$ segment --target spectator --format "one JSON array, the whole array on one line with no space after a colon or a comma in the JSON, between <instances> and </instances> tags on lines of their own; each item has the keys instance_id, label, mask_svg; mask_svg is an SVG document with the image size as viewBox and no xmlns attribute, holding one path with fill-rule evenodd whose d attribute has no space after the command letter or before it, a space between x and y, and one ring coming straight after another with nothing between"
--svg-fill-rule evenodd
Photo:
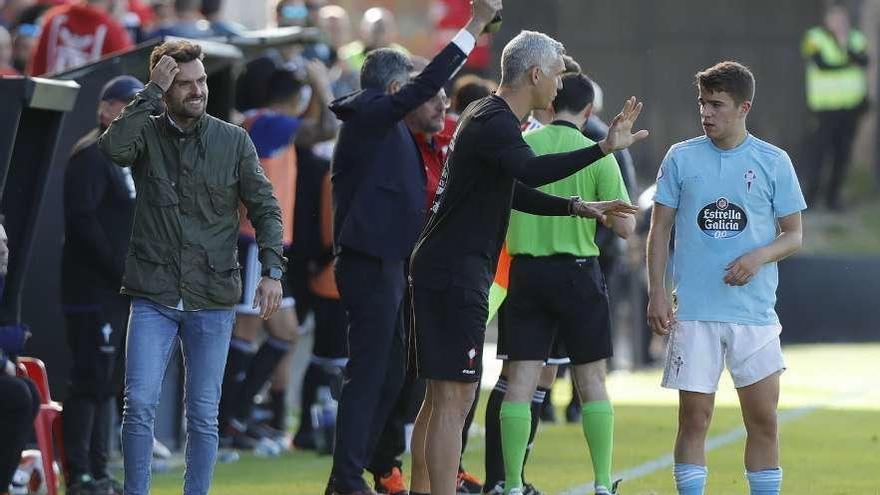
<instances>
[{"instance_id":1,"label":"spectator","mask_svg":"<svg viewBox=\"0 0 880 495\"><path fill-rule=\"evenodd\" d=\"M394 42L397 38L397 27L395 18L392 12L382 7L373 7L364 12L360 26L360 33L361 39L352 42L340 48L339 56L354 72L359 73L364 63L366 56L370 51L380 48L393 48L409 55L408 49Z\"/></svg>"},{"instance_id":2,"label":"spectator","mask_svg":"<svg viewBox=\"0 0 880 495\"><path fill-rule=\"evenodd\" d=\"M0 494L11 490L12 478L21 458L21 453L32 432L33 422L39 410L40 396L34 384L30 380L16 377L16 355L21 352L25 337L24 327L15 324L7 325L0 324L0 395L3 399L0 403L0 474ZM8 240L1 215L0 217L0 298L2 298L9 257Z\"/></svg>"},{"instance_id":3,"label":"spectator","mask_svg":"<svg viewBox=\"0 0 880 495\"><path fill-rule=\"evenodd\" d=\"M345 9L337 5L326 5L319 10L318 17L318 24L326 37L331 51L330 61L331 71L331 78L334 95L339 97L359 89L359 74L353 70L348 63L340 59L339 52L343 46L349 42L351 35L351 26L349 17Z\"/></svg>"},{"instance_id":4,"label":"spectator","mask_svg":"<svg viewBox=\"0 0 880 495\"><path fill-rule=\"evenodd\" d=\"M109 53L132 47L132 42L124 27L110 16L111 0L87 0L86 2L60 5L47 11L44 17L43 26L28 72L32 75L37 76L49 73L58 73L96 60Z\"/></svg>"},{"instance_id":5,"label":"spectator","mask_svg":"<svg viewBox=\"0 0 880 495\"><path fill-rule=\"evenodd\" d=\"M223 19L222 14L222 6L223 0L202 0L201 11L203 15L209 22L212 29L216 36L237 37L242 35L247 28L237 23Z\"/></svg>"},{"instance_id":6,"label":"spectator","mask_svg":"<svg viewBox=\"0 0 880 495\"><path fill-rule=\"evenodd\" d=\"M0 77L5 76L11 76L21 74L13 66L13 55L12 38L8 30L4 27L0 25Z\"/></svg>"},{"instance_id":7,"label":"spectator","mask_svg":"<svg viewBox=\"0 0 880 495\"><path fill-rule=\"evenodd\" d=\"M849 166L851 146L856 133L858 121L867 106L867 67L869 62L867 39L860 31L851 27L849 13L845 6L833 5L826 12L823 26L811 28L806 34L802 44L803 55L807 62L806 85L807 106L815 115L818 124L811 139L810 167L807 172L805 192L807 202L811 204L818 202L820 193L824 193L827 206L832 210L842 210L841 191ZM824 186L825 158L829 153L832 159L829 182Z\"/></svg>"},{"instance_id":8,"label":"spectator","mask_svg":"<svg viewBox=\"0 0 880 495\"><path fill-rule=\"evenodd\" d=\"M98 106L98 127L84 136L75 146L64 177L65 241L62 258L62 301L72 362L71 389L63 411L65 449L68 460L67 494L121 493L122 486L110 474L107 468L109 431L111 427L111 399L116 393L122 376L115 376L129 312L130 298L119 294L134 210L135 191L130 169L117 166L98 151L97 138L144 86L132 76L120 76L109 81L102 90Z\"/></svg>"},{"instance_id":9,"label":"spectator","mask_svg":"<svg viewBox=\"0 0 880 495\"><path fill-rule=\"evenodd\" d=\"M11 64L13 68L20 73L25 73L30 60L36 47L37 40L40 31L38 26L34 24L22 23L14 28L12 34L12 59Z\"/></svg>"},{"instance_id":10,"label":"spectator","mask_svg":"<svg viewBox=\"0 0 880 495\"><path fill-rule=\"evenodd\" d=\"M212 27L211 22L206 19L202 14L201 10L202 0L174 0L174 21L158 29L147 35L147 39L160 38L167 36L181 37L195 39L207 38L218 35Z\"/></svg>"},{"instance_id":11,"label":"spectator","mask_svg":"<svg viewBox=\"0 0 880 495\"><path fill-rule=\"evenodd\" d=\"M4 4L0 5L0 27L10 27L21 21L20 20L21 13L27 8L36 3L36 0L6 0Z\"/></svg>"},{"instance_id":12,"label":"spectator","mask_svg":"<svg viewBox=\"0 0 880 495\"><path fill-rule=\"evenodd\" d=\"M256 231L263 271L254 302L267 320L280 306L283 269L281 210L272 192L271 184L262 172L254 146L244 130L205 114L209 89L199 46L187 41L171 41L156 47L150 57L151 81L99 139L99 148L115 163L131 166L139 194L123 282L123 292L133 297L127 337L125 405L122 430L126 495L143 495L149 492L153 431L162 379L174 343L180 340L186 370L185 395L187 435L184 495L208 494L218 447L217 414L224 368L232 330L234 306L241 298L241 282L236 254L239 220L236 209L241 200Z\"/></svg>"}]
</instances>

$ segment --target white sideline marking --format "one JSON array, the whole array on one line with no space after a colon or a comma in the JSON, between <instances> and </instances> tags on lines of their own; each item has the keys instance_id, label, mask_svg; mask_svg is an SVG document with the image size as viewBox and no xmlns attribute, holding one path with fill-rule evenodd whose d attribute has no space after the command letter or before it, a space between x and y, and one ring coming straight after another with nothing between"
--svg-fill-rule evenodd
<instances>
[{"instance_id":1,"label":"white sideline marking","mask_svg":"<svg viewBox=\"0 0 880 495\"><path fill-rule=\"evenodd\" d=\"M668 469L674 465L674 455L670 453L617 473L613 474L612 479L622 478L624 482L646 476L663 469ZM709 438L706 445L706 451L708 452L735 442L744 437L746 433L745 428L741 426ZM781 411L778 415L778 425L782 425L816 411L820 407L816 405ZM593 495L594 485L592 480L584 484L573 487L564 491L559 495Z\"/></svg>"}]
</instances>

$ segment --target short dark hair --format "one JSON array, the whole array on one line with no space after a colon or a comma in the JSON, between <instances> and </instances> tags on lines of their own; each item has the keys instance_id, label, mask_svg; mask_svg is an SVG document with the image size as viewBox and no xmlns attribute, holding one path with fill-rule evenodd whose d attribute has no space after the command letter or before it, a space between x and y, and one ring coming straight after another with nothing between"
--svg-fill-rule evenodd
<instances>
[{"instance_id":1,"label":"short dark hair","mask_svg":"<svg viewBox=\"0 0 880 495\"><path fill-rule=\"evenodd\" d=\"M755 89L755 79L749 68L742 64L732 61L723 61L697 73L695 76L697 87L713 92L723 92L728 93L737 105L754 99Z\"/></svg>"},{"instance_id":2,"label":"short dark hair","mask_svg":"<svg viewBox=\"0 0 880 495\"><path fill-rule=\"evenodd\" d=\"M270 105L285 102L295 95L298 95L303 84L295 72L287 69L277 69L270 77L267 86L266 102Z\"/></svg>"},{"instance_id":3,"label":"short dark hair","mask_svg":"<svg viewBox=\"0 0 880 495\"><path fill-rule=\"evenodd\" d=\"M460 114L473 102L490 95L494 89L493 84L489 81L474 75L466 75L457 79L453 85L451 100L451 108L454 113Z\"/></svg>"},{"instance_id":4,"label":"short dark hair","mask_svg":"<svg viewBox=\"0 0 880 495\"><path fill-rule=\"evenodd\" d=\"M186 40L166 41L152 50L150 57L150 70L152 70L163 56L167 55L174 59L177 63L185 63L197 60L201 60L203 57L201 46Z\"/></svg>"},{"instance_id":5,"label":"short dark hair","mask_svg":"<svg viewBox=\"0 0 880 495\"><path fill-rule=\"evenodd\" d=\"M552 104L556 112L563 112L578 113L582 111L589 105L593 103L595 95L592 81L586 76L580 73L569 73L562 76L562 86Z\"/></svg>"},{"instance_id":6,"label":"short dark hair","mask_svg":"<svg viewBox=\"0 0 880 495\"><path fill-rule=\"evenodd\" d=\"M405 53L393 48L379 48L369 52L366 57L360 73L361 87L365 89L376 89L384 91L392 81L399 81L404 84L409 78L409 74L413 69L413 65L410 59Z\"/></svg>"}]
</instances>

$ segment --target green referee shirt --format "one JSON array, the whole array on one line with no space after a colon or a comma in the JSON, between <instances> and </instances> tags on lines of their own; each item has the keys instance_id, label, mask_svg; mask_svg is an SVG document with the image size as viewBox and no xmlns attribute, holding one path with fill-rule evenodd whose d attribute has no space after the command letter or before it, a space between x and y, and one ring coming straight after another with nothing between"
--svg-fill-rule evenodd
<instances>
[{"instance_id":1,"label":"green referee shirt","mask_svg":"<svg viewBox=\"0 0 880 495\"><path fill-rule=\"evenodd\" d=\"M578 218L536 216L516 211L512 211L507 236L507 248L511 255L547 256L557 254L567 254L586 257L599 255L599 249L595 242L596 220ZM629 202L629 197L617 162L612 153L568 178L537 188L546 193L562 197L580 196L584 201L605 201L619 199ZM524 138L536 155L540 155L572 151L596 144L586 137L572 123L556 121L549 125L524 134Z\"/></svg>"}]
</instances>

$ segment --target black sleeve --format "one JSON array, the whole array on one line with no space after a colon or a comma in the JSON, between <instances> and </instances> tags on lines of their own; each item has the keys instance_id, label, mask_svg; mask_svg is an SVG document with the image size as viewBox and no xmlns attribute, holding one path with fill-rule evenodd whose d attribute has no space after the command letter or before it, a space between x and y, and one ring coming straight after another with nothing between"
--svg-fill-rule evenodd
<instances>
[{"instance_id":1,"label":"black sleeve","mask_svg":"<svg viewBox=\"0 0 880 495\"><path fill-rule=\"evenodd\" d=\"M515 120L508 114L485 120L483 129L488 136L483 142L488 143L482 150L484 157L490 160L497 160L498 165L508 174L528 186L536 187L558 181L575 173L605 156L597 145L570 152L536 156L524 140Z\"/></svg>"},{"instance_id":2,"label":"black sleeve","mask_svg":"<svg viewBox=\"0 0 880 495\"><path fill-rule=\"evenodd\" d=\"M866 52L855 52L851 48L847 51L851 62L855 64L863 67L867 67L869 62L868 56Z\"/></svg>"},{"instance_id":3,"label":"black sleeve","mask_svg":"<svg viewBox=\"0 0 880 495\"><path fill-rule=\"evenodd\" d=\"M97 218L97 208L108 186L108 177L102 161L103 157L84 151L73 156L68 165L65 175L64 200L66 236L83 247L88 252L92 253L91 263L102 271L109 280L121 280L122 274L119 264L114 262L112 244Z\"/></svg>"},{"instance_id":4,"label":"black sleeve","mask_svg":"<svg viewBox=\"0 0 880 495\"><path fill-rule=\"evenodd\" d=\"M539 190L529 187L518 181L516 181L513 202L513 208L522 212L534 215L547 216L566 216L570 215L570 198L563 198L547 194Z\"/></svg>"},{"instance_id":5,"label":"black sleeve","mask_svg":"<svg viewBox=\"0 0 880 495\"><path fill-rule=\"evenodd\" d=\"M466 61L467 55L454 43L450 42L444 49L439 52L423 71L406 84L396 93L374 100L363 111L362 116L378 125L389 126L400 120L406 115L437 94Z\"/></svg>"}]
</instances>

